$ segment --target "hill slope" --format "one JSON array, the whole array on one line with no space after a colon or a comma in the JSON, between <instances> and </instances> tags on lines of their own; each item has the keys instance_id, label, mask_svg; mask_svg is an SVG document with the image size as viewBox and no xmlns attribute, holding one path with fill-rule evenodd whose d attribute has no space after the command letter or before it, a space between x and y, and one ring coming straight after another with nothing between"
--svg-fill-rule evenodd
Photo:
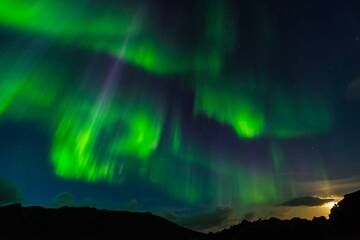
<instances>
[{"instance_id":1,"label":"hill slope","mask_svg":"<svg viewBox=\"0 0 360 240\"><path fill-rule=\"evenodd\" d=\"M151 239L173 239L177 240L200 239L204 239L205 235L183 228L160 217L147 213L136 213L121 211L113 211L99 210L91 208L71 208L67 207L58 209L48 209L37 207L22 207L19 205L13 205L0 208L0 216L1 230L0 235L16 238L20 236L35 237L58 238L69 239L69 237L78 236L82 238L113 239L143 239L144 235Z\"/></svg>"}]
</instances>

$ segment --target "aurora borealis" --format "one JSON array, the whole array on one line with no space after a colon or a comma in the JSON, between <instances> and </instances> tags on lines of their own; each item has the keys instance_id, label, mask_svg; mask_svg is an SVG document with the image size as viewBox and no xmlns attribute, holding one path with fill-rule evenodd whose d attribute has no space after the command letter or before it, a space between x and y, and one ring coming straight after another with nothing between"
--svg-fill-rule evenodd
<instances>
[{"instance_id":1,"label":"aurora borealis","mask_svg":"<svg viewBox=\"0 0 360 240\"><path fill-rule=\"evenodd\" d=\"M31 204L48 204L52 195L67 191L81 199L89 198L106 208L118 208L123 203L136 199L145 210L164 208L187 208L193 212L222 206L231 207L242 215L257 205L274 204L305 194L338 194L327 185L327 192L318 192L304 184L312 181L325 183L352 177L359 177L359 95L356 83L360 73L359 4L355 1L314 3L279 1L226 1L218 0L176 1L80 0L76 1L28 0L0 0L0 176L10 179L23 191L23 202Z\"/></svg>"}]
</instances>

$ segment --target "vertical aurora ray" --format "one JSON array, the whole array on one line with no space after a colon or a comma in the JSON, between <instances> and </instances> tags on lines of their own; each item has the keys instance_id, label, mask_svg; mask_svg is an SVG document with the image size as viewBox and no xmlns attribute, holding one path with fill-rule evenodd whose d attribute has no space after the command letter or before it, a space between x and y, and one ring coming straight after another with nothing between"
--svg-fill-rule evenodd
<instances>
[{"instance_id":1,"label":"vertical aurora ray","mask_svg":"<svg viewBox=\"0 0 360 240\"><path fill-rule=\"evenodd\" d=\"M237 164L232 164L223 164L213 167L213 175L215 179L214 188L217 198L217 205L228 206L235 206L240 209L259 204L275 202L279 200L279 195L277 189L277 185L273 175L269 172L260 169L252 170L249 166L245 166ZM229 185L229 182L234 183Z\"/></svg>"},{"instance_id":2,"label":"vertical aurora ray","mask_svg":"<svg viewBox=\"0 0 360 240\"><path fill-rule=\"evenodd\" d=\"M281 168L281 166L284 160L284 158L281 147L280 146L277 142L272 142L270 147L271 153L271 157L273 165L275 172L279 172Z\"/></svg>"},{"instance_id":3,"label":"vertical aurora ray","mask_svg":"<svg viewBox=\"0 0 360 240\"><path fill-rule=\"evenodd\" d=\"M259 204L273 203L281 199L281 195L277 188L279 186L272 171L251 166L247 163L243 162L237 156L236 161L227 159L228 153L221 154L217 154L212 150L217 146L204 146L199 142L194 139L188 139L187 134L176 134L179 132L184 132L178 118L174 116L173 123L170 129L170 145L163 151L159 152L153 156L143 177L154 184L156 186L175 198L195 205L205 202L209 205L214 206L232 206L240 209ZM166 181L171 178L173 181Z\"/></svg>"},{"instance_id":4,"label":"vertical aurora ray","mask_svg":"<svg viewBox=\"0 0 360 240\"><path fill-rule=\"evenodd\" d=\"M58 175L67 178L71 178L80 179L88 181L114 181L116 176L116 168L119 168L119 163L121 157L133 157L145 160L150 156L151 152L155 150L160 139L162 120L157 118L156 110L148 111L150 109L149 104L141 105L136 105L136 99L130 99L120 95L115 100L115 91L118 87L122 87L121 82L121 61L117 58L112 65L108 75L105 79L100 95L99 100L89 109L85 109L84 115L78 122L79 117L65 117L65 122L60 123L55 139L53 154L53 160ZM118 131L105 137L105 139L110 139L106 146L98 141L103 137L102 134L111 127L116 127L111 124L118 124L124 127ZM129 35L120 50L120 54L126 51L128 42L132 37L133 32L129 32ZM138 19L134 18L135 26ZM74 143L76 147L72 148ZM139 91L135 94L139 95ZM131 101L131 105L127 104Z\"/></svg>"},{"instance_id":5,"label":"vertical aurora ray","mask_svg":"<svg viewBox=\"0 0 360 240\"><path fill-rule=\"evenodd\" d=\"M149 104L139 105L135 107L127 107L125 102L124 104L110 104L106 106L91 108L85 108L83 112L79 112L79 108L75 108L71 111L63 115L63 119L60 123L54 137L54 146L52 152L53 162L59 176L70 179L77 179L87 181L99 181L116 182L119 177L117 171L123 162L122 159L129 158L140 161L140 166L144 167L148 158L156 148L161 136L162 128L162 117L161 112L157 113L153 112ZM135 171L141 171L140 168Z\"/></svg>"},{"instance_id":6,"label":"vertical aurora ray","mask_svg":"<svg viewBox=\"0 0 360 240\"><path fill-rule=\"evenodd\" d=\"M92 108L89 109L85 108L83 112L78 111L82 108L75 108L71 111L63 115L63 119L60 123L54 137L54 146L52 152L52 157L59 176L70 179L75 179L87 181L101 181L116 182L118 178L117 171L119 168L123 158L130 158L141 160L146 160L155 149L159 141L162 127L161 116L157 118L148 111L150 105L137 106L135 109L131 108L126 109L126 105L119 104Z\"/></svg>"},{"instance_id":7,"label":"vertical aurora ray","mask_svg":"<svg viewBox=\"0 0 360 240\"><path fill-rule=\"evenodd\" d=\"M329 131L333 123L333 118L329 106L324 99L322 99L318 96L308 94L289 96L280 92L272 98L272 107L269 121L271 122L271 134L280 138L286 138L300 136L305 136L313 134L323 134Z\"/></svg>"},{"instance_id":8,"label":"vertical aurora ray","mask_svg":"<svg viewBox=\"0 0 360 240\"><path fill-rule=\"evenodd\" d=\"M91 109L85 109L90 112L84 112L85 118L77 116L78 112L71 113L65 115L59 124L57 132L55 133L54 146L52 157L57 176L73 179L80 179L91 182L105 180L110 181L114 179L115 165L116 167L114 156L108 155L105 162L100 162L94 149L98 146L96 144L100 133L103 129L105 119L108 113L108 103L111 97L111 90L115 87L116 79L120 69L120 64L117 59L110 70L110 72L106 79L102 90L100 93L100 98Z\"/></svg>"},{"instance_id":9,"label":"vertical aurora ray","mask_svg":"<svg viewBox=\"0 0 360 240\"><path fill-rule=\"evenodd\" d=\"M236 32L234 15L231 12L232 10L227 2L216 0L211 0L202 3L207 6L202 17L203 19L203 30L200 43L196 53L193 58L194 64L194 73L199 79L206 77L208 81L218 81L221 74L224 68L224 60L234 47L236 40Z\"/></svg>"},{"instance_id":10,"label":"vertical aurora ray","mask_svg":"<svg viewBox=\"0 0 360 240\"><path fill-rule=\"evenodd\" d=\"M90 123L84 124L84 121L79 117L79 113L78 111L72 114L66 115L65 114L63 119L59 124L55 134L52 152L52 157L56 173L58 176L70 179L77 179L91 182L107 180L110 181L114 178L115 160L110 156L109 156L101 162L94 152L96 140L101 130L101 126L103 120L100 115L96 112L92 114Z\"/></svg>"}]
</instances>

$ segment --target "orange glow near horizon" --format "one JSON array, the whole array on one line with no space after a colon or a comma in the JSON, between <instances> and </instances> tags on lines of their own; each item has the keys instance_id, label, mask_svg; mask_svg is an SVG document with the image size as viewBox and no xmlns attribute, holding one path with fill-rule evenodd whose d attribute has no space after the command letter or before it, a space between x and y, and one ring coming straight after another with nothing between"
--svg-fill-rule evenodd
<instances>
[{"instance_id":1,"label":"orange glow near horizon","mask_svg":"<svg viewBox=\"0 0 360 240\"><path fill-rule=\"evenodd\" d=\"M323 204L323 207L325 207L331 210L337 203L337 201L333 201Z\"/></svg>"}]
</instances>

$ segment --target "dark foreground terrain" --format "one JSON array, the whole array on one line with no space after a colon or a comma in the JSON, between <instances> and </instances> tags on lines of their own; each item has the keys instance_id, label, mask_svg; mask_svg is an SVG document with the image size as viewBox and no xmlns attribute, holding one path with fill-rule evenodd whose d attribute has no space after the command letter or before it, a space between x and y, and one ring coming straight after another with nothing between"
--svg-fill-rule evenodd
<instances>
[{"instance_id":1,"label":"dark foreground terrain","mask_svg":"<svg viewBox=\"0 0 360 240\"><path fill-rule=\"evenodd\" d=\"M18 204L0 208L0 239L126 239L177 239L181 240L194 239L297 239L335 239L339 240L354 239L360 240L360 191L345 195L344 199L332 209L330 219L320 218L315 218L311 221L296 219L282 221L277 219L261 220L254 222L244 221L240 224L218 233L212 234L202 234L180 227L160 217L147 213L136 213L107 211L88 208L74 208L46 209L38 207L22 207Z\"/></svg>"}]
</instances>

